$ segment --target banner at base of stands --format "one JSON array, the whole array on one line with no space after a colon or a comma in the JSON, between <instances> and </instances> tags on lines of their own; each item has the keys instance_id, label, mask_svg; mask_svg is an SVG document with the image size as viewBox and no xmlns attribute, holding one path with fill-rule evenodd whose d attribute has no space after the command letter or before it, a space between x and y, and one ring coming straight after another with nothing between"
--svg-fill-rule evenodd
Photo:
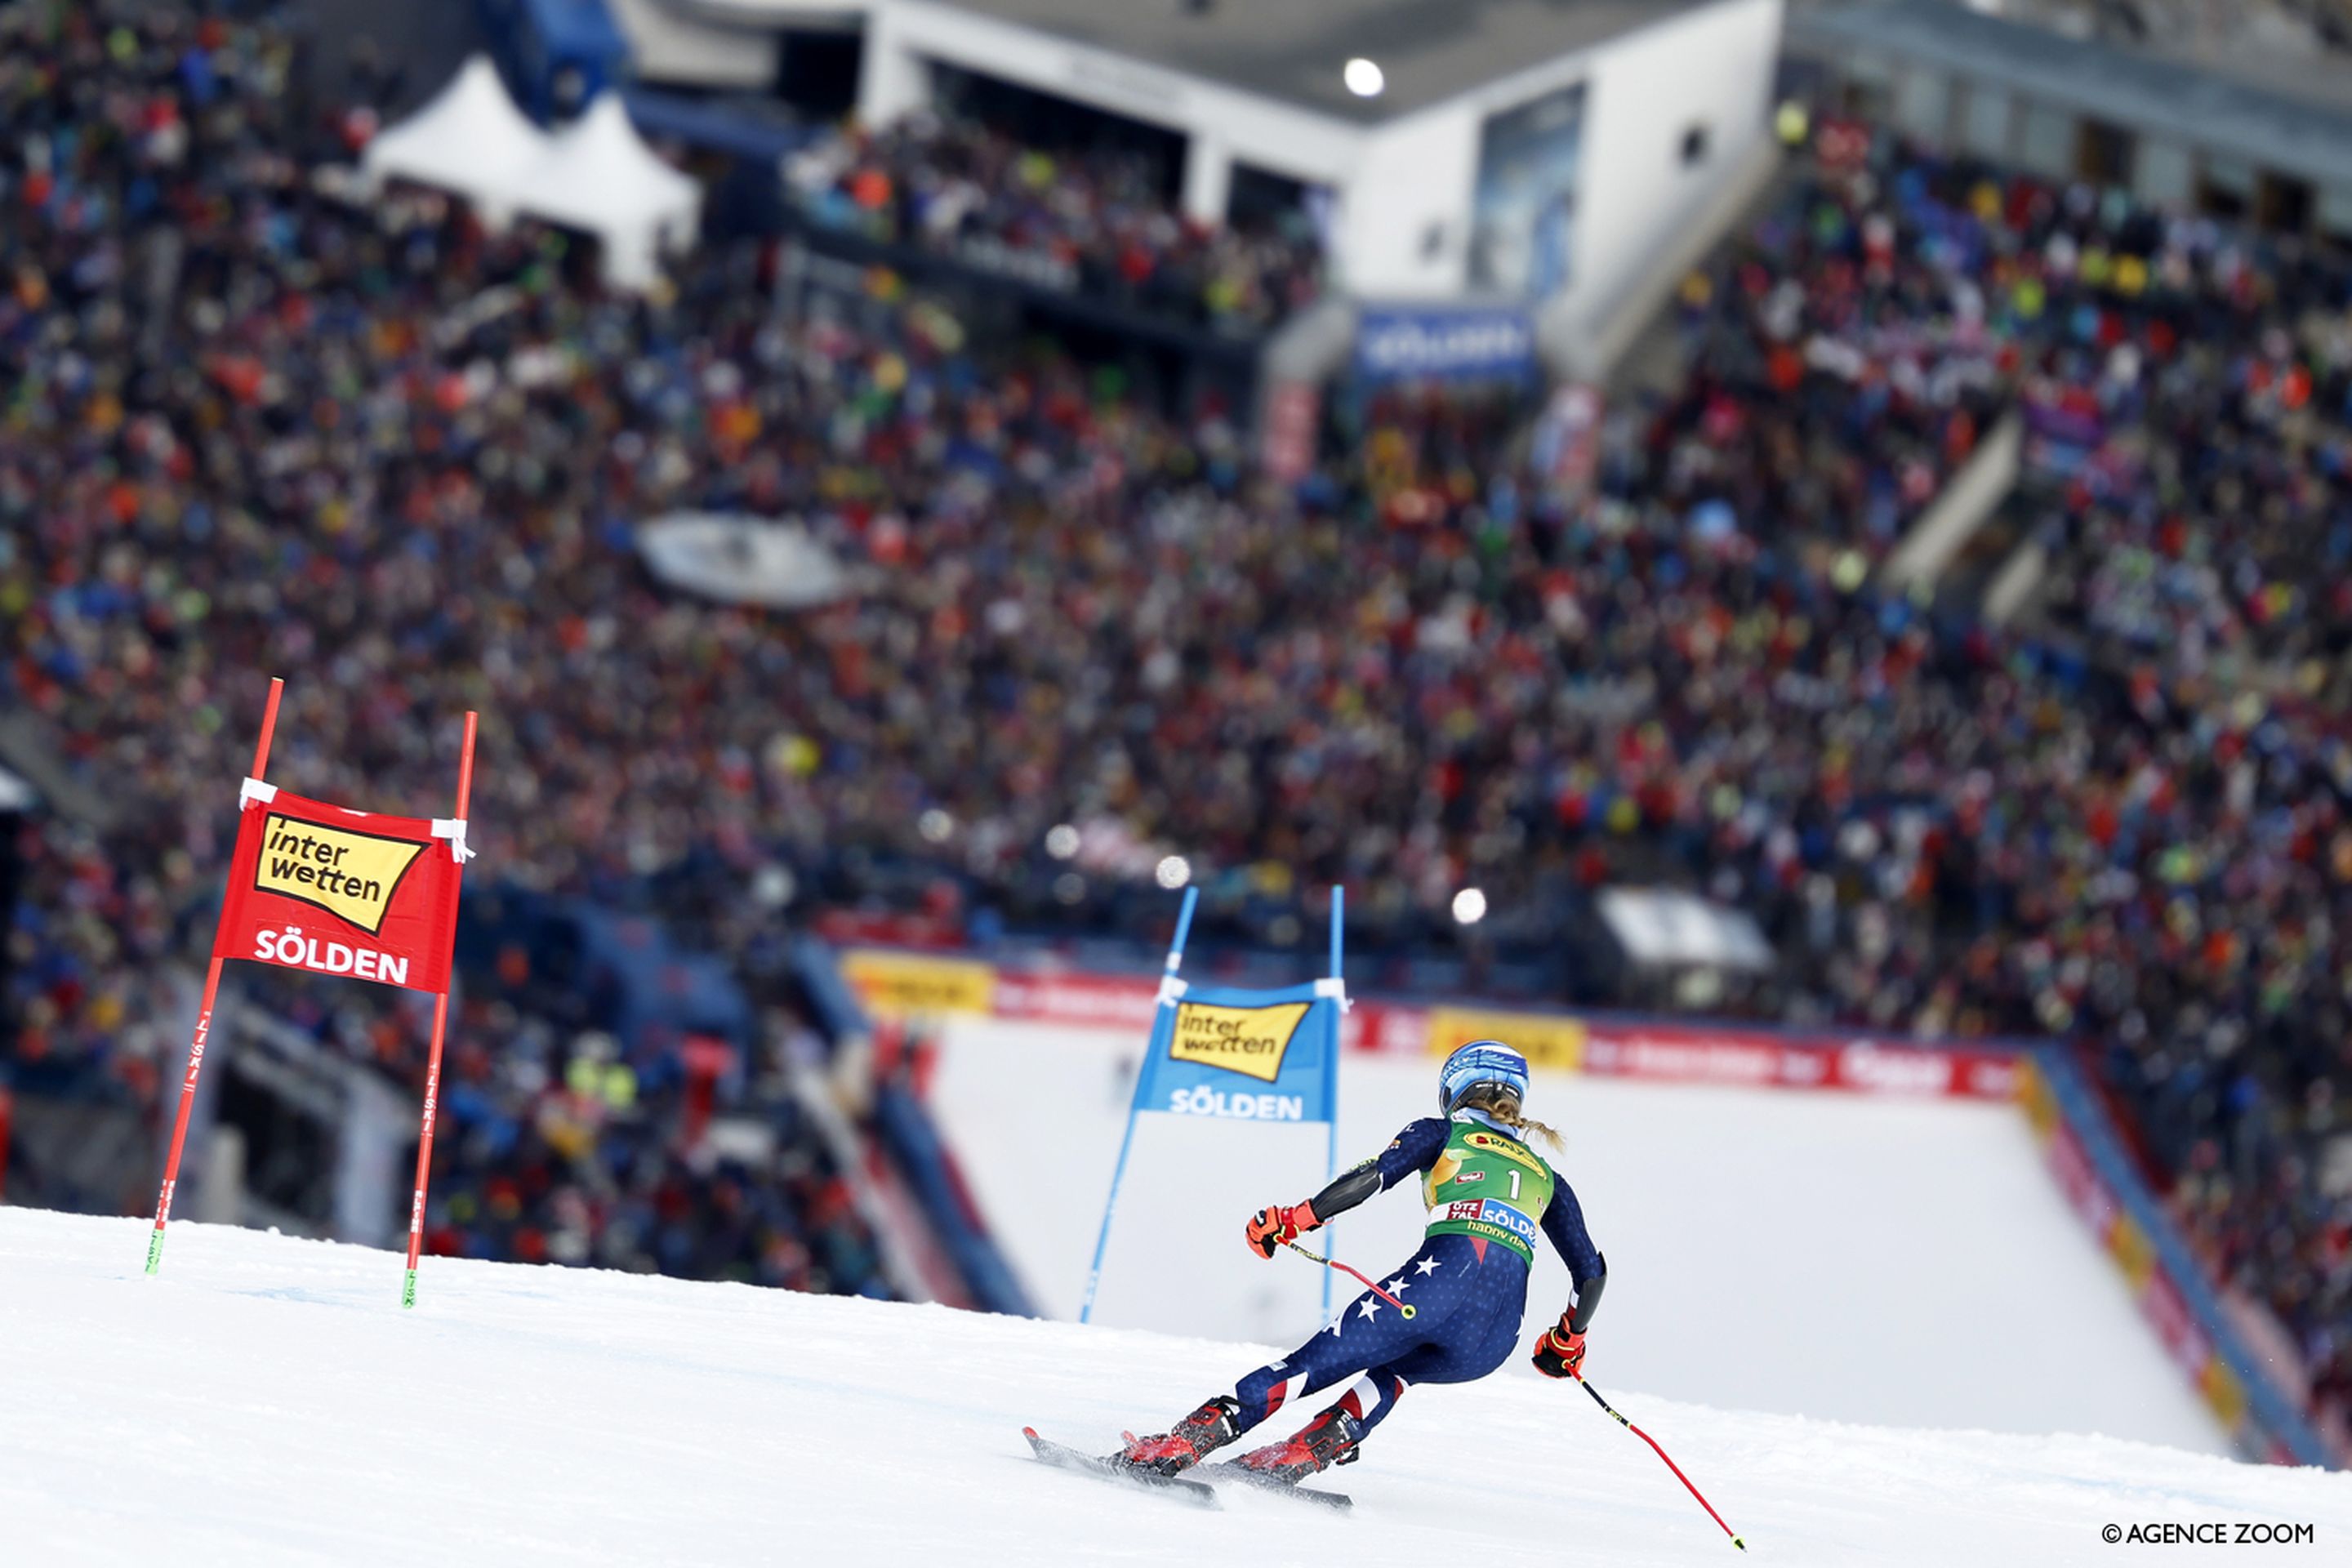
<instances>
[{"instance_id":1,"label":"banner at base of stands","mask_svg":"<svg viewBox=\"0 0 2352 1568\"><path fill-rule=\"evenodd\" d=\"M2168 1354L2245 1454L2276 1463L2318 1462L2326 1456L2321 1438L2273 1389L2251 1387L2248 1378L2259 1376L2242 1350L2224 1352L2233 1333L2219 1312L2219 1303L2178 1236L2165 1235L2170 1221L2144 1188L2126 1197L2126 1188L2138 1185L2111 1148L2104 1159L2086 1142L2093 1103L2078 1083L2071 1092L2075 1108L2070 1111L2044 1058L2020 1063L2020 1100L2055 1179L2070 1203L2124 1275L2135 1300Z\"/></svg>"},{"instance_id":2,"label":"banner at base of stands","mask_svg":"<svg viewBox=\"0 0 2352 1568\"><path fill-rule=\"evenodd\" d=\"M1603 1077L1719 1085L1832 1089L1850 1092L2008 1100L2019 1090L2016 1055L1998 1047L1950 1047L1726 1026L1465 1006L1420 1007L1359 998L1339 1024L1342 1050L1443 1054L1473 1038L1506 1039L1539 1067ZM896 1019L962 1016L1090 1028L1150 1030L1156 1018L1158 992L1150 977L996 967L982 960L898 949L858 947L842 952L841 971L871 1012Z\"/></svg>"},{"instance_id":3,"label":"banner at base of stands","mask_svg":"<svg viewBox=\"0 0 2352 1568\"><path fill-rule=\"evenodd\" d=\"M949 1015L988 1016L996 1010L996 971L987 963L887 949L861 948L843 951L839 970L871 1012L886 1017L899 1018Z\"/></svg>"}]
</instances>

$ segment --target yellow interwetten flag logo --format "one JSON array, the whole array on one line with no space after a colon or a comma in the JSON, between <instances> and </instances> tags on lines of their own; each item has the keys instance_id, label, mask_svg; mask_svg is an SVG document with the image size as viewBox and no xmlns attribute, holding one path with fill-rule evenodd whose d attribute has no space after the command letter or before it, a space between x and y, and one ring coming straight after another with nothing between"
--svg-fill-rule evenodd
<instances>
[{"instance_id":1,"label":"yellow interwetten flag logo","mask_svg":"<svg viewBox=\"0 0 2352 1568\"><path fill-rule=\"evenodd\" d=\"M1295 1031L1312 1005L1303 1002L1243 1008L1186 1002L1179 1005L1171 1052L1171 1059L1229 1070L1266 1082L1276 1081Z\"/></svg>"},{"instance_id":2,"label":"yellow interwetten flag logo","mask_svg":"<svg viewBox=\"0 0 2352 1568\"><path fill-rule=\"evenodd\" d=\"M426 847L422 843L348 830L273 814L267 818L255 881L256 889L310 903L373 935L378 933L403 876Z\"/></svg>"}]
</instances>

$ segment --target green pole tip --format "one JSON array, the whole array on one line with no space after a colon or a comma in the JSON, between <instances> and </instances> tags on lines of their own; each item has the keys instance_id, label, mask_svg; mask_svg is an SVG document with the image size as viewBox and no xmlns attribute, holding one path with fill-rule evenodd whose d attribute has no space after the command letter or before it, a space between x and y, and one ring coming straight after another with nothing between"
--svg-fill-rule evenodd
<instances>
[{"instance_id":1,"label":"green pole tip","mask_svg":"<svg viewBox=\"0 0 2352 1568\"><path fill-rule=\"evenodd\" d=\"M145 1273L151 1276L158 1275L164 1232L160 1229L152 1231L145 1266Z\"/></svg>"},{"instance_id":2,"label":"green pole tip","mask_svg":"<svg viewBox=\"0 0 2352 1568\"><path fill-rule=\"evenodd\" d=\"M416 1273L415 1269L410 1269L405 1272L405 1276L402 1297L403 1309L413 1309L415 1304L416 1289Z\"/></svg>"},{"instance_id":3,"label":"green pole tip","mask_svg":"<svg viewBox=\"0 0 2352 1568\"><path fill-rule=\"evenodd\" d=\"M1735 1535L1732 1539L1735 1547L1744 1552L1745 1550L1744 1541L1739 1537Z\"/></svg>"}]
</instances>

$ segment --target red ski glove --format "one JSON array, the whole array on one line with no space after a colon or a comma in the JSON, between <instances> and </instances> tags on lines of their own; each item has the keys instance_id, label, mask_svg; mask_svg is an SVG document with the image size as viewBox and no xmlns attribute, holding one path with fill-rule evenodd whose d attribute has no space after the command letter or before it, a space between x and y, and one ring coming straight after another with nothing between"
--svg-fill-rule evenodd
<instances>
[{"instance_id":1,"label":"red ski glove","mask_svg":"<svg viewBox=\"0 0 2352 1568\"><path fill-rule=\"evenodd\" d=\"M1318 1227L1323 1223L1315 1214L1310 1202L1304 1202L1289 1207L1277 1205L1260 1210L1245 1223L1245 1236L1248 1245L1263 1258L1270 1259L1279 1247L1293 1242L1302 1234Z\"/></svg>"},{"instance_id":2,"label":"red ski glove","mask_svg":"<svg viewBox=\"0 0 2352 1568\"><path fill-rule=\"evenodd\" d=\"M1538 1340L1532 1353L1533 1363L1539 1372L1548 1376L1557 1378L1580 1375L1586 1351L1586 1335L1570 1328L1569 1314L1563 1313L1560 1321Z\"/></svg>"}]
</instances>

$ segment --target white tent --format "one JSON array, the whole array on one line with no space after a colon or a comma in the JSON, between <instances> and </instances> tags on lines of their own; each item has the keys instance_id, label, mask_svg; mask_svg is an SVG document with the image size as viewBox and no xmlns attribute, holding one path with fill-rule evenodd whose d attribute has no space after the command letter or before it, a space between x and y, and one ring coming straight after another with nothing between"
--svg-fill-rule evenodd
<instances>
[{"instance_id":1,"label":"white tent","mask_svg":"<svg viewBox=\"0 0 2352 1568\"><path fill-rule=\"evenodd\" d=\"M690 247L698 226L701 195L699 184L664 163L638 134L617 94L606 90L577 121L554 135L543 159L521 174L516 197L517 209L532 216L594 235L602 244L605 277L615 285L641 289L653 281L660 250Z\"/></svg>"},{"instance_id":2,"label":"white tent","mask_svg":"<svg viewBox=\"0 0 2352 1568\"><path fill-rule=\"evenodd\" d=\"M412 116L375 136L362 153L362 189L372 195L388 177L404 179L465 196L493 225L503 223L514 209L521 178L549 157L552 141L518 109L488 57L477 53L439 94Z\"/></svg>"}]
</instances>

